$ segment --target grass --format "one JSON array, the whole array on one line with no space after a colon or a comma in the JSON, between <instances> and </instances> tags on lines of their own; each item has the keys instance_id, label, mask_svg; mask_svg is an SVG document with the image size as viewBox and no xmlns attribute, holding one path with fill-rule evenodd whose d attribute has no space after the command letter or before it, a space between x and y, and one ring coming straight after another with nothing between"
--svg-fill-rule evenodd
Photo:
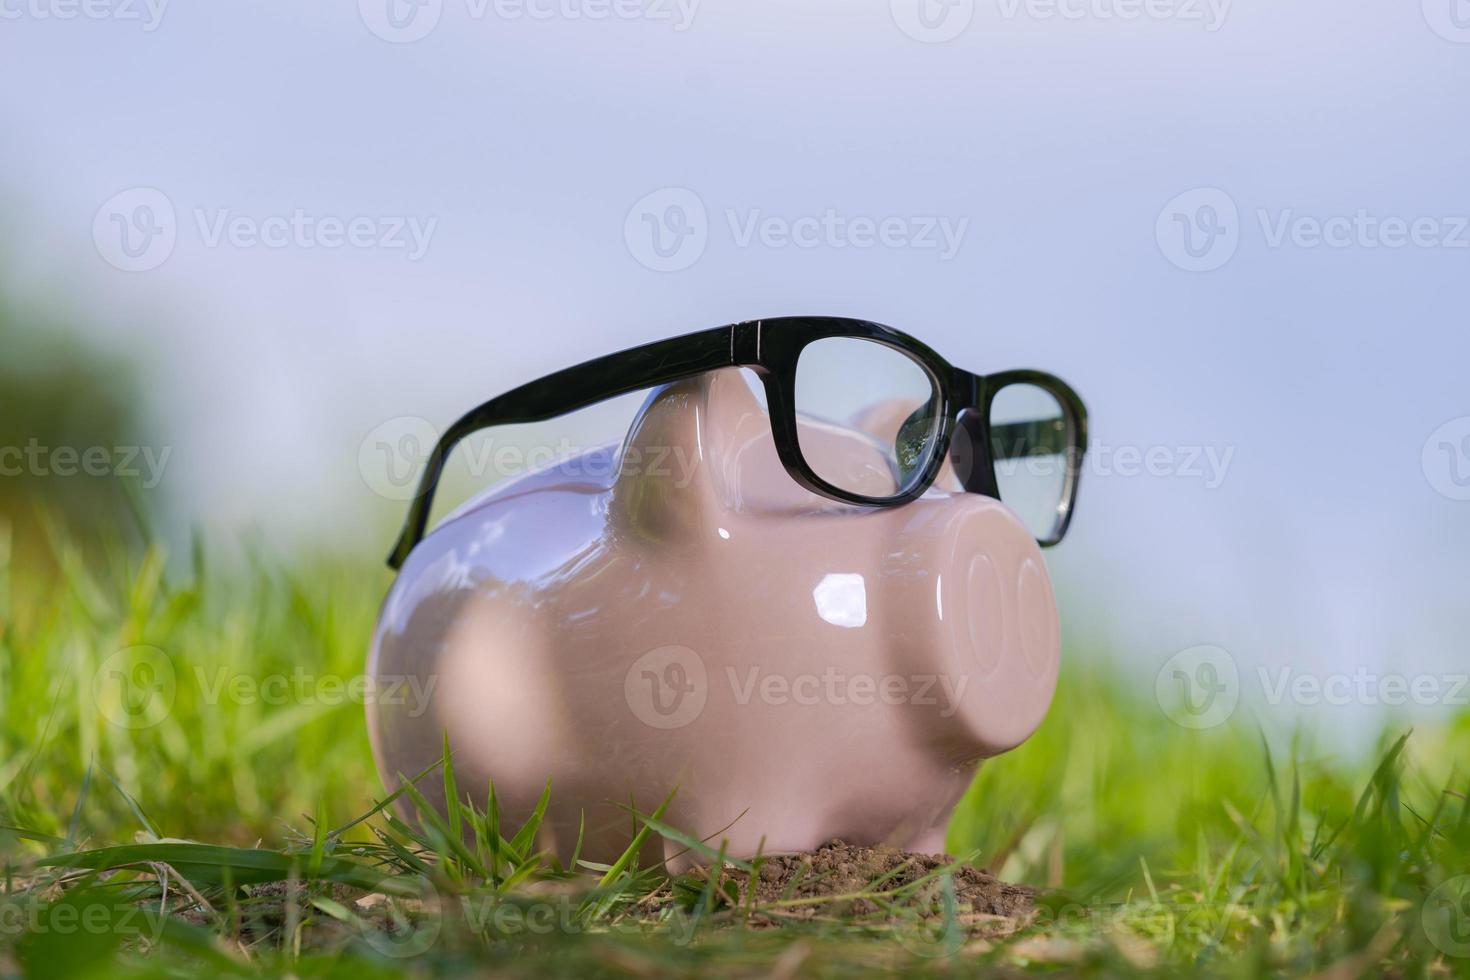
<instances>
[{"instance_id":1,"label":"grass","mask_svg":"<svg viewBox=\"0 0 1470 980\"><path fill-rule=\"evenodd\" d=\"M160 549L98 548L47 524L45 563L15 561L0 534L0 975L171 975L440 975L479 969L511 973L833 975L871 971L1136 974L1470 975L1470 936L1470 781L1454 763L1470 757L1470 717L1416 732L1389 731L1371 758L1334 758L1305 735L1261 730L1247 717L1202 733L1171 724L1152 700L1152 678L1136 678L1082 643L1068 649L1057 704L1040 733L1019 750L985 765L950 828L950 851L1044 893L1036 916L1019 927L973 922L953 907L943 871L901 883L886 879L817 909L794 899L758 900L738 883L757 869L646 814L630 814L630 825L693 848L720 872L672 877L635 863L639 840L613 865L558 861L535 850L536 825L507 826L488 787L457 787L443 764L419 778L444 781L461 808L412 827L383 807L357 701L322 684L358 676L386 574L342 562L294 565L258 553L238 563L211 560L202 550L169 563ZM152 683L168 711L128 704L115 672Z\"/></svg>"}]
</instances>

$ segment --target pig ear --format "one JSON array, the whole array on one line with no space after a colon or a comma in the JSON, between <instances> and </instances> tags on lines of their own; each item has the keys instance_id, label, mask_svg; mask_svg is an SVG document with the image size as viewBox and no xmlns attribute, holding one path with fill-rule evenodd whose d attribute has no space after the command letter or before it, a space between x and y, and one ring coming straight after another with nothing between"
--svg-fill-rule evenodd
<instances>
[{"instance_id":1,"label":"pig ear","mask_svg":"<svg viewBox=\"0 0 1470 980\"><path fill-rule=\"evenodd\" d=\"M711 376L707 374L654 389L633 421L620 451L616 479L612 489L609 518L615 532L668 547L698 541L718 497L708 485L710 475L701 433Z\"/></svg>"},{"instance_id":2,"label":"pig ear","mask_svg":"<svg viewBox=\"0 0 1470 980\"><path fill-rule=\"evenodd\" d=\"M767 412L741 370L730 367L656 389L640 409L624 442L612 495L610 519L619 531L669 544L717 533L723 514L775 504L781 507L799 506L810 497L786 473L776 453Z\"/></svg>"}]
</instances>

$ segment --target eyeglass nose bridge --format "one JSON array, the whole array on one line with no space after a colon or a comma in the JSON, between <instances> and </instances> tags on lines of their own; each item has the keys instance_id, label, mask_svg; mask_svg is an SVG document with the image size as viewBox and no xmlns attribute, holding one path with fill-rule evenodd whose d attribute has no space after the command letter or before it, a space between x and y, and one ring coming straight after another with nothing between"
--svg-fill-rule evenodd
<instances>
[{"instance_id":1,"label":"eyeglass nose bridge","mask_svg":"<svg viewBox=\"0 0 1470 980\"><path fill-rule=\"evenodd\" d=\"M976 408L966 407L958 414L949 450L950 460L954 472L964 490L996 499L1000 497L989 441L989 427L983 414Z\"/></svg>"}]
</instances>

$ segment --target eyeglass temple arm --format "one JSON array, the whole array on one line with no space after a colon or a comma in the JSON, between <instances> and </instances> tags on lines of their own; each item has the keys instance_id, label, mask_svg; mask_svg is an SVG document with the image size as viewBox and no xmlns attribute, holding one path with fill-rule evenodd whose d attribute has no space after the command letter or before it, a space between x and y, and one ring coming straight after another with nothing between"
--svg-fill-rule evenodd
<instances>
[{"instance_id":1,"label":"eyeglass temple arm","mask_svg":"<svg viewBox=\"0 0 1470 980\"><path fill-rule=\"evenodd\" d=\"M398 570L426 532L434 496L450 451L464 438L490 426L542 422L630 392L738 364L734 343L735 326L725 326L636 347L570 367L499 395L465 414L444 433L432 450L399 537L387 561L390 568Z\"/></svg>"}]
</instances>

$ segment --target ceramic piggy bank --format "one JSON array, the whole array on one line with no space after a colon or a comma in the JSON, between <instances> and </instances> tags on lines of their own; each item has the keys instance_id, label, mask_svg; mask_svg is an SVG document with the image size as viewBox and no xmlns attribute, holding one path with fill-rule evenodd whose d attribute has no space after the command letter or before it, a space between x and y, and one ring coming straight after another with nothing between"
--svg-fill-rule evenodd
<instances>
[{"instance_id":1,"label":"ceramic piggy bank","mask_svg":"<svg viewBox=\"0 0 1470 980\"><path fill-rule=\"evenodd\" d=\"M731 855L809 850L833 838L942 851L944 825L981 759L1015 748L1040 724L1053 695L1059 664L1059 627L1051 583L1035 540L1004 505L978 494L933 489L906 506L874 509L833 502L799 487L780 466L765 410L736 368L656 389L644 404L624 442L497 486L443 523L413 551L385 601L368 667L386 685L410 678L423 703L371 705L369 721L376 759L389 787L440 759L447 734L458 784L481 801L492 778L507 826L520 826L551 779L551 800L539 843L567 858L582 834L584 858L603 861L624 850L636 825L630 807L646 815L673 794L662 821L697 837L728 840ZM858 471L866 464L864 435L831 429L802 440ZM646 858L672 858L685 849L652 836ZM438 778L420 784L437 805Z\"/></svg>"}]
</instances>

